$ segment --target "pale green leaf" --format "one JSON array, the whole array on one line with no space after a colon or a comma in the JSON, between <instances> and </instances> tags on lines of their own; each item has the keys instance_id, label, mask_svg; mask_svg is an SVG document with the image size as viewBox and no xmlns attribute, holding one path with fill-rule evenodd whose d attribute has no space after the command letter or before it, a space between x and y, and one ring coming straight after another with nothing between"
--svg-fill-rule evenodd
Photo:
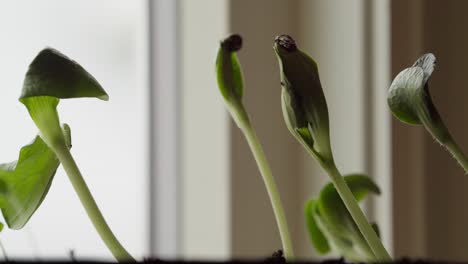
<instances>
[{"instance_id":1,"label":"pale green leaf","mask_svg":"<svg viewBox=\"0 0 468 264\"><path fill-rule=\"evenodd\" d=\"M305 210L306 222L309 234L309 238L311 239L313 245L318 253L322 255L327 253L331 250L327 240L325 236L320 229L315 218L317 213L317 202L312 199L307 202L305 206Z\"/></svg>"},{"instance_id":2,"label":"pale green leaf","mask_svg":"<svg viewBox=\"0 0 468 264\"><path fill-rule=\"evenodd\" d=\"M49 148L39 136L36 136L32 143L21 148L18 160L10 163L0 165L0 179L4 184L6 189L1 195L1 201L0 206L4 217L9 228L14 229L21 229L28 221L40 205L47 194L56 171L60 163L53 151ZM66 124L63 129L65 138L71 148L70 133L70 129Z\"/></svg>"}]
</instances>

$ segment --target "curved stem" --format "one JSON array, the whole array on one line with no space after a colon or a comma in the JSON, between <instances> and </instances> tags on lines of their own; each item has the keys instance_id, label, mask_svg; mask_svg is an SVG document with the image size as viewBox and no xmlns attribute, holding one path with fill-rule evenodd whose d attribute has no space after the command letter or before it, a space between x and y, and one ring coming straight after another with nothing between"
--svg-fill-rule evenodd
<instances>
[{"instance_id":1,"label":"curved stem","mask_svg":"<svg viewBox=\"0 0 468 264\"><path fill-rule=\"evenodd\" d=\"M70 152L68 147L71 143L71 138L66 138L60 126L58 113L56 108L60 100L57 98L49 96L40 96L21 99L21 101L27 108L33 121L39 129L41 137L44 141L55 153L66 172L87 214L101 238L111 252L118 261L136 261L124 248L117 239L106 222L95 201L86 183L83 178L81 173ZM67 130L70 127L65 126Z\"/></svg>"},{"instance_id":2,"label":"curved stem","mask_svg":"<svg viewBox=\"0 0 468 264\"><path fill-rule=\"evenodd\" d=\"M457 143L452 139L450 139L445 145L445 146L447 149L458 162L460 166L464 169L466 175L468 172L468 160L466 156L461 149Z\"/></svg>"},{"instance_id":3,"label":"curved stem","mask_svg":"<svg viewBox=\"0 0 468 264\"><path fill-rule=\"evenodd\" d=\"M243 133L247 141L255 159L261 174L269 196L276 220L280 235L285 257L289 261L293 260L294 256L292 244L288 227L287 221L280 197L278 189L267 160L262 147L256 134L250 123L248 116L243 106L241 104L231 111L235 121Z\"/></svg>"},{"instance_id":4,"label":"curved stem","mask_svg":"<svg viewBox=\"0 0 468 264\"><path fill-rule=\"evenodd\" d=\"M381 241L368 221L366 217L359 206L355 198L335 164L326 167L326 169L332 181L332 182L344 203L369 246L373 252L377 260L381 262L391 262L392 260L389 254L386 250Z\"/></svg>"},{"instance_id":5,"label":"curved stem","mask_svg":"<svg viewBox=\"0 0 468 264\"><path fill-rule=\"evenodd\" d=\"M54 150L69 178L85 210L101 238L113 255L118 261L135 261L135 260L120 243L115 236L105 220L95 201L74 160L68 148L64 145L55 147Z\"/></svg>"}]
</instances>

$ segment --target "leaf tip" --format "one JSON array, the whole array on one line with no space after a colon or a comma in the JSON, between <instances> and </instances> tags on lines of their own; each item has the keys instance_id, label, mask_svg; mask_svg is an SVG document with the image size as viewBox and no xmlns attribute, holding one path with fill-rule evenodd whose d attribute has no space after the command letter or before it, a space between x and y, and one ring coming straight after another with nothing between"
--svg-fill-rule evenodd
<instances>
[{"instance_id":1,"label":"leaf tip","mask_svg":"<svg viewBox=\"0 0 468 264\"><path fill-rule=\"evenodd\" d=\"M224 50L225 49L230 52L235 52L239 51L242 47L242 43L243 43L242 37L238 34L233 34L229 36L222 41L221 42L221 46Z\"/></svg>"},{"instance_id":2,"label":"leaf tip","mask_svg":"<svg viewBox=\"0 0 468 264\"><path fill-rule=\"evenodd\" d=\"M297 46L295 40L290 36L286 34L282 34L275 37L274 44L275 50L277 50L280 48L281 48L288 52L292 52L297 50Z\"/></svg>"}]
</instances>

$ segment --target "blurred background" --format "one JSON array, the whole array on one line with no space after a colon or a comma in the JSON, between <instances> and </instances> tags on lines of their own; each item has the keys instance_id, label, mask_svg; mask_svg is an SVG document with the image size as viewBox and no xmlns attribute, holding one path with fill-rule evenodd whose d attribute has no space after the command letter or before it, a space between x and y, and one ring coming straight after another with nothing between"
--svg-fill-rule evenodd
<instances>
[{"instance_id":1,"label":"blurred background","mask_svg":"<svg viewBox=\"0 0 468 264\"><path fill-rule=\"evenodd\" d=\"M328 181L326 175L292 138L284 125L279 102L280 90L278 67L272 48L274 36L284 33L294 36L300 48L317 60L330 111L332 145L338 166L344 173L362 172L371 175L382 189L382 195L367 202L364 207L369 217L379 222L384 243L393 255L453 260L468 260L468 207L468 179L447 152L435 143L424 129L401 124L390 115L386 103L386 92L393 77L423 53L434 52L438 59L438 68L430 82L433 98L449 128L463 149L468 151L468 127L464 119L468 109L464 59L468 58L467 1L405 0L301 0L293 1L271 0L152 0L12 1L0 0L0 78L3 87L0 99L3 123L0 160L7 162L17 158L19 148L33 139L36 130L25 109L17 100L27 66L41 49L48 46L55 48L77 61L96 77L110 95L110 102L92 100L62 100L59 107L61 119L72 127L73 153L103 213L119 239L135 257L156 256L164 258L204 259L263 258L280 248L279 237L265 188L245 140L226 112L216 84L214 64L219 41L230 33L240 33L244 38L244 45L239 54L245 77L245 103L279 184L297 255L301 258L318 258L307 236L302 205ZM63 171L60 167L47 197L24 229L17 231L5 229L0 235L0 239L10 257L33 258L68 258L72 252L78 258L112 259L88 219Z\"/></svg>"}]
</instances>

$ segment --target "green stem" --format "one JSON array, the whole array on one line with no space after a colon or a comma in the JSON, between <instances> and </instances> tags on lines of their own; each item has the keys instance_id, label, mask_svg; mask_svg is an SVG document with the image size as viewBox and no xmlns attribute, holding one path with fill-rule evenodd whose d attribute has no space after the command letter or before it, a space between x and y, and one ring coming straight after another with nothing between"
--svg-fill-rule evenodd
<instances>
[{"instance_id":1,"label":"green stem","mask_svg":"<svg viewBox=\"0 0 468 264\"><path fill-rule=\"evenodd\" d=\"M4 257L4 261L7 262L9 262L9 259L7 255L6 250L2 242L0 240L0 248L2 253Z\"/></svg>"},{"instance_id":2,"label":"green stem","mask_svg":"<svg viewBox=\"0 0 468 264\"><path fill-rule=\"evenodd\" d=\"M377 260L381 262L391 262L392 260L379 238L365 216L358 204L355 198L335 164L333 164L326 167L327 172L331 178L332 182L340 196L345 205L369 246L373 252Z\"/></svg>"},{"instance_id":3,"label":"green stem","mask_svg":"<svg viewBox=\"0 0 468 264\"><path fill-rule=\"evenodd\" d=\"M250 123L249 119L244 107L242 105L238 105L234 108L232 108L231 112L237 124L243 133L247 141L255 159L267 190L273 209L280 235L285 258L289 261L293 260L294 258L292 243L285 214L278 189L267 160L262 147L256 134Z\"/></svg>"},{"instance_id":4,"label":"green stem","mask_svg":"<svg viewBox=\"0 0 468 264\"><path fill-rule=\"evenodd\" d=\"M127 261L136 261L126 250L117 239L106 222L95 201L81 173L70 152L68 146L71 142L70 138L66 139L60 126L58 114L56 108L59 102L58 98L47 96L40 96L36 97L24 98L20 101L27 107L32 119L40 131L41 137L44 141L55 153L61 163L67 174L71 183L92 223L105 244L117 260L122 262Z\"/></svg>"},{"instance_id":5,"label":"green stem","mask_svg":"<svg viewBox=\"0 0 468 264\"><path fill-rule=\"evenodd\" d=\"M121 262L128 261L135 261L135 260L120 243L115 236L106 222L96 203L73 158L68 148L65 145L55 146L54 150L69 178L85 210L101 238L116 259Z\"/></svg>"},{"instance_id":6,"label":"green stem","mask_svg":"<svg viewBox=\"0 0 468 264\"><path fill-rule=\"evenodd\" d=\"M464 169L465 173L468 173L468 160L466 156L461 149L457 143L451 138L446 144L445 142L445 146L447 149L458 162L460 166Z\"/></svg>"}]
</instances>

